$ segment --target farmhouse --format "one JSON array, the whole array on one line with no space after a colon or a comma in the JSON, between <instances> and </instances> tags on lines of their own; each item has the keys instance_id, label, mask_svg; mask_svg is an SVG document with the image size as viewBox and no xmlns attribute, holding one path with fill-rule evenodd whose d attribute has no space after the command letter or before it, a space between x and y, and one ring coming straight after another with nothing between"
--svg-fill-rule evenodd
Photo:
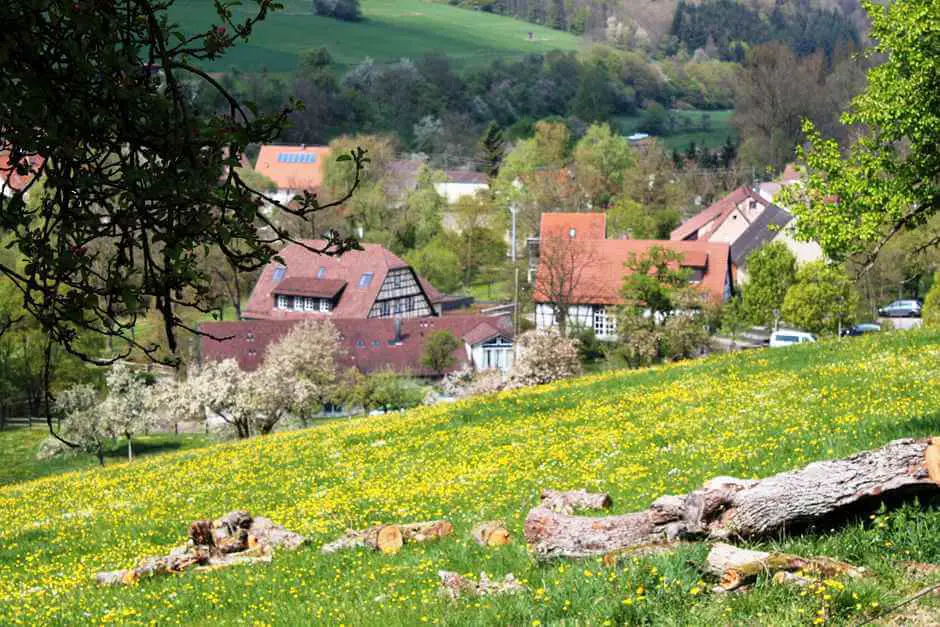
<instances>
[{"instance_id":1,"label":"farmhouse","mask_svg":"<svg viewBox=\"0 0 940 627\"><path fill-rule=\"evenodd\" d=\"M325 146L310 146L302 145L265 145L261 146L255 166L255 170L273 181L277 189L271 196L282 203L289 202L293 197L306 191L316 192L323 182L324 162L329 157L330 149Z\"/></svg>"},{"instance_id":2,"label":"farmhouse","mask_svg":"<svg viewBox=\"0 0 940 627\"><path fill-rule=\"evenodd\" d=\"M539 242L530 242L530 253L537 255L534 293L536 328L547 329L556 327L556 310L566 311L567 325L591 328L600 339L614 339L616 335L615 307L624 304L621 290L626 273L625 264L634 256L641 257L655 246L674 251L681 256L680 266L688 270L690 283L696 285L711 301L722 302L730 297L732 289L730 254L729 244L704 241L678 241L606 239L605 215L598 213L543 213Z\"/></svg>"},{"instance_id":3,"label":"farmhouse","mask_svg":"<svg viewBox=\"0 0 940 627\"><path fill-rule=\"evenodd\" d=\"M762 245L774 241L781 241L788 247L800 263L821 259L823 255L821 248L814 242L800 242L793 235L794 216L768 199L769 193L742 186L694 216L672 231L671 241L706 241L716 243L726 243L731 245L731 257L735 279L739 284L747 281L746 264L747 256Z\"/></svg>"},{"instance_id":4,"label":"farmhouse","mask_svg":"<svg viewBox=\"0 0 940 627\"><path fill-rule=\"evenodd\" d=\"M466 170L449 170L444 172L444 180L434 183L434 189L451 205L464 196L473 196L479 191L489 189L488 181L485 174Z\"/></svg>"},{"instance_id":5,"label":"farmhouse","mask_svg":"<svg viewBox=\"0 0 940 627\"><path fill-rule=\"evenodd\" d=\"M462 300L443 295L411 268L405 261L377 244L362 244L363 250L347 252L340 256L321 255L309 250L324 247L325 241L310 240L300 244L287 245L279 254L284 263L273 261L264 268L245 307L244 317L250 319L292 320L315 317L362 319L373 318L414 318L434 316L463 304Z\"/></svg>"},{"instance_id":6,"label":"farmhouse","mask_svg":"<svg viewBox=\"0 0 940 627\"><path fill-rule=\"evenodd\" d=\"M341 370L355 368L366 374L380 370L389 369L404 374L430 378L469 367L478 370L497 369L506 373L512 365L513 326L510 316L491 317L475 315L456 315L440 317L401 319L331 319L340 334L340 350L336 361ZM266 347L287 334L298 320L253 320L234 322L207 322L200 325L200 331L205 333L200 342L200 361L235 359L243 370L251 371L261 365ZM439 330L449 332L460 342L453 354L454 364L443 373L431 372L420 363L428 337Z\"/></svg>"}]
</instances>

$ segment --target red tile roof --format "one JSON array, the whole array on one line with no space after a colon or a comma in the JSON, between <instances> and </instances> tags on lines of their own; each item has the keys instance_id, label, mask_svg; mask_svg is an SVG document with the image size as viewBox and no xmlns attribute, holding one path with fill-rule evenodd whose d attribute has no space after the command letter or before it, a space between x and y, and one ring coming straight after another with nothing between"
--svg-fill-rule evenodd
<instances>
[{"instance_id":1,"label":"red tile roof","mask_svg":"<svg viewBox=\"0 0 940 627\"><path fill-rule=\"evenodd\" d=\"M350 251L340 256L318 255L298 244L290 244L278 253L286 265L283 276L280 281L275 280L275 274L282 265L273 261L264 268L252 292L244 312L244 317L259 319L298 319L321 315L307 312L275 309L274 294L278 292L277 285L293 279L313 280L322 279L345 281L346 285L330 316L337 318L367 318L389 270L409 267L406 262L379 245L365 243L362 251ZM418 280L432 304L440 302L444 297L425 280L419 276ZM371 272L373 276L367 287L359 287L361 276ZM326 243L317 239L303 242L308 246L321 249ZM296 285L293 281L288 286Z\"/></svg>"},{"instance_id":2,"label":"red tile roof","mask_svg":"<svg viewBox=\"0 0 940 627\"><path fill-rule=\"evenodd\" d=\"M42 167L44 163L44 158L38 155L32 155L21 159L19 163L28 166L28 173L22 174L18 171L17 164L10 160L10 150L2 150L0 153L0 193L9 194L25 190Z\"/></svg>"},{"instance_id":3,"label":"red tile roof","mask_svg":"<svg viewBox=\"0 0 940 627\"><path fill-rule=\"evenodd\" d=\"M769 204L760 195L753 192L746 186L742 186L714 203L682 224L671 232L670 240L683 240L694 237L699 231L706 227L708 233L714 231L741 202L748 198L752 198L764 204ZM701 233L698 238L703 240L705 233Z\"/></svg>"},{"instance_id":4,"label":"red tile roof","mask_svg":"<svg viewBox=\"0 0 940 627\"><path fill-rule=\"evenodd\" d=\"M435 374L422 367L420 363L427 337L435 331L449 331L456 337L472 345L489 340L498 335L508 338L512 337L511 317L463 316L452 316L401 320L401 342L395 342L395 321L391 319L330 319L341 335L340 347L341 353L336 360L341 369L354 367L366 373L387 368L420 376L431 376ZM288 333L297 320L246 320L230 322L206 322L199 325L199 330L214 337L200 337L200 357L206 361L237 360L241 368L252 371L261 365L267 347ZM446 371L458 370L470 364L465 346L461 344L454 352L456 363Z\"/></svg>"},{"instance_id":5,"label":"red tile roof","mask_svg":"<svg viewBox=\"0 0 940 627\"><path fill-rule=\"evenodd\" d=\"M585 265L573 290L571 304L597 304L612 305L624 303L621 292L626 271L625 264L634 255L641 257L654 247L658 246L682 254L682 267L705 269L704 276L698 285L710 298L720 302L724 300L726 282L729 278L730 246L725 243L713 243L705 241L683 241L637 240L597 240L589 244L593 261ZM543 266L551 251L552 239L542 239L540 255L543 265L537 270L534 297L536 303L551 303L551 287L546 284L548 272Z\"/></svg>"},{"instance_id":6,"label":"red tile roof","mask_svg":"<svg viewBox=\"0 0 940 627\"><path fill-rule=\"evenodd\" d=\"M254 170L273 180L279 189L302 190L315 190L322 184L325 160L329 157L330 151L329 147L323 146L289 145L263 145L260 149ZM296 156L302 156L302 160L298 160Z\"/></svg>"},{"instance_id":7,"label":"red tile roof","mask_svg":"<svg viewBox=\"0 0 940 627\"><path fill-rule=\"evenodd\" d=\"M606 236L606 214L594 212L556 212L552 213L541 213L540 236L544 238L570 238L570 229L575 228L575 239L584 240L603 240Z\"/></svg>"}]
</instances>

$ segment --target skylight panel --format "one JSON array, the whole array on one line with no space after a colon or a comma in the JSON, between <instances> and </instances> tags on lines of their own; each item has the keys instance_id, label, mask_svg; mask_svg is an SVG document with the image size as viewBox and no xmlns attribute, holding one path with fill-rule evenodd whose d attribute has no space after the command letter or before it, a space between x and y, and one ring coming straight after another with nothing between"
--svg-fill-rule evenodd
<instances>
[{"instance_id":1,"label":"skylight panel","mask_svg":"<svg viewBox=\"0 0 940 627\"><path fill-rule=\"evenodd\" d=\"M273 278L274 281L277 282L281 281L284 277L287 269L283 266L279 266L274 269Z\"/></svg>"},{"instance_id":2,"label":"skylight panel","mask_svg":"<svg viewBox=\"0 0 940 627\"><path fill-rule=\"evenodd\" d=\"M358 288L363 288L367 287L371 284L373 277L373 272L365 272L360 278L358 284Z\"/></svg>"}]
</instances>

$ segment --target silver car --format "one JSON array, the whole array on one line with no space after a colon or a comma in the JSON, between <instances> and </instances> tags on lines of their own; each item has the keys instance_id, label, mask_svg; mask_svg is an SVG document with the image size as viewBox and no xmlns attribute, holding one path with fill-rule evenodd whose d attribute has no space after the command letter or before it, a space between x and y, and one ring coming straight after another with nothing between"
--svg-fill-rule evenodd
<instances>
[{"instance_id":1,"label":"silver car","mask_svg":"<svg viewBox=\"0 0 940 627\"><path fill-rule=\"evenodd\" d=\"M896 317L914 317L918 318L921 316L922 302L918 300L911 299L909 300L897 300L878 310L880 316L889 318Z\"/></svg>"}]
</instances>

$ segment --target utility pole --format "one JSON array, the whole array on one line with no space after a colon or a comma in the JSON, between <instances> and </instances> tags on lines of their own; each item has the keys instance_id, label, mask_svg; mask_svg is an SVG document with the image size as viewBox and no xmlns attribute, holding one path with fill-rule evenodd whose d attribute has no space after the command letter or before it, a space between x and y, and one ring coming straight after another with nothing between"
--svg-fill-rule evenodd
<instances>
[{"instance_id":1,"label":"utility pole","mask_svg":"<svg viewBox=\"0 0 940 627\"><path fill-rule=\"evenodd\" d=\"M514 267L517 259L517 249L516 240L517 236L516 225L517 207L513 202L509 208L512 217L511 236L511 259Z\"/></svg>"}]
</instances>

